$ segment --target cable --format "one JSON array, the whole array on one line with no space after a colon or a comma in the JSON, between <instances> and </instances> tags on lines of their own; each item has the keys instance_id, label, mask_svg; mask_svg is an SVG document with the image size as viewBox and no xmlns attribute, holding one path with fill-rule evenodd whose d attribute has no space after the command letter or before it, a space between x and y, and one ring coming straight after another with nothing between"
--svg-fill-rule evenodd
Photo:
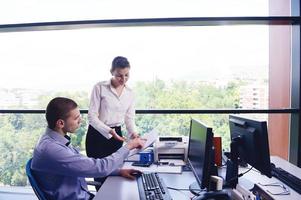
<instances>
[{"instance_id":1,"label":"cable","mask_svg":"<svg viewBox=\"0 0 301 200\"><path fill-rule=\"evenodd\" d=\"M263 174L261 172L254 168L255 169L251 169L254 171L260 174Z\"/></svg>"},{"instance_id":2,"label":"cable","mask_svg":"<svg viewBox=\"0 0 301 200\"><path fill-rule=\"evenodd\" d=\"M180 192L186 196L188 197L189 196L182 191L190 191L191 193L191 190L186 188L181 188L167 187L169 189L174 190ZM202 192L206 191L206 189L195 189L195 191L199 191L195 193L193 197L189 197L189 199L193 200L195 198L199 196Z\"/></svg>"},{"instance_id":3,"label":"cable","mask_svg":"<svg viewBox=\"0 0 301 200\"><path fill-rule=\"evenodd\" d=\"M201 193L200 191L199 193L196 194L198 195L194 195L191 199L192 200L198 197Z\"/></svg>"},{"instance_id":4,"label":"cable","mask_svg":"<svg viewBox=\"0 0 301 200\"><path fill-rule=\"evenodd\" d=\"M174 190L179 192L181 193L185 196L190 200L192 198L187 195L186 193L184 193L183 191L189 191L189 189L178 189L179 188L167 187L168 189ZM184 190L182 191L182 190Z\"/></svg>"},{"instance_id":5,"label":"cable","mask_svg":"<svg viewBox=\"0 0 301 200\"><path fill-rule=\"evenodd\" d=\"M234 180L239 178L240 177L241 177L245 174L252 170L253 168L253 166L246 171L242 173L241 173L237 175L239 176L233 177L229 180L226 182L228 183Z\"/></svg>"},{"instance_id":6,"label":"cable","mask_svg":"<svg viewBox=\"0 0 301 200\"><path fill-rule=\"evenodd\" d=\"M179 191L189 191L189 189L183 189L179 188L167 187L169 189Z\"/></svg>"},{"instance_id":7,"label":"cable","mask_svg":"<svg viewBox=\"0 0 301 200\"><path fill-rule=\"evenodd\" d=\"M177 190L182 191L180 190L185 191L190 191L190 190L185 188L185 189L180 188L166 187L169 189L173 190ZM204 191L201 189L195 189L198 191Z\"/></svg>"},{"instance_id":8,"label":"cable","mask_svg":"<svg viewBox=\"0 0 301 200\"><path fill-rule=\"evenodd\" d=\"M253 166L246 171L238 175L238 177L240 177L247 173L253 169Z\"/></svg>"}]
</instances>

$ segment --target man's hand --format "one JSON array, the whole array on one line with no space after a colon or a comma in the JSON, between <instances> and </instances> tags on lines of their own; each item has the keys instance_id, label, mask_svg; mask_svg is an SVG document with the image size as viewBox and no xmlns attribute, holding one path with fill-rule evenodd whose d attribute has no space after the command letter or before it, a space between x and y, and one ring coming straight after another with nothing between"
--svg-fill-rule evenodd
<instances>
[{"instance_id":1,"label":"man's hand","mask_svg":"<svg viewBox=\"0 0 301 200\"><path fill-rule=\"evenodd\" d=\"M137 175L141 174L142 172L139 171L134 169L121 169L120 172L120 176L130 179L134 180L135 179Z\"/></svg>"},{"instance_id":2,"label":"man's hand","mask_svg":"<svg viewBox=\"0 0 301 200\"><path fill-rule=\"evenodd\" d=\"M126 139L118 135L114 129L112 129L108 132L113 136L113 138L122 142L126 141L124 140Z\"/></svg>"},{"instance_id":3,"label":"man's hand","mask_svg":"<svg viewBox=\"0 0 301 200\"><path fill-rule=\"evenodd\" d=\"M139 149L143 147L145 143L146 140L144 139L142 139L138 137L134 139L133 139L128 142L126 146L131 150L132 149L137 148Z\"/></svg>"}]
</instances>

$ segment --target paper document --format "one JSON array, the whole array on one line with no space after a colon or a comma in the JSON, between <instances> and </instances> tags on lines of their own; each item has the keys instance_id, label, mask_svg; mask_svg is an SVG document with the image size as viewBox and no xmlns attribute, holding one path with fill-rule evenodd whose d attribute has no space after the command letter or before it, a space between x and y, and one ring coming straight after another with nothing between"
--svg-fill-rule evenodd
<instances>
[{"instance_id":1,"label":"paper document","mask_svg":"<svg viewBox=\"0 0 301 200\"><path fill-rule=\"evenodd\" d=\"M148 147L155 142L158 137L158 132L155 129L151 130L151 131L147 133L140 137L143 139L146 139L146 141L144 145L141 149L132 149L129 154L128 157L129 157L138 153L142 151Z\"/></svg>"},{"instance_id":2,"label":"paper document","mask_svg":"<svg viewBox=\"0 0 301 200\"><path fill-rule=\"evenodd\" d=\"M125 162L122 168L125 169L135 169L140 171L144 173L156 172L159 173L174 173L178 174L182 173L182 168L181 166L177 166L161 165L152 164L152 165L148 167L144 167L132 166L132 162Z\"/></svg>"},{"instance_id":3,"label":"paper document","mask_svg":"<svg viewBox=\"0 0 301 200\"><path fill-rule=\"evenodd\" d=\"M166 162L170 164L168 165L179 166L183 166L187 164L182 160L176 159L160 159L160 162Z\"/></svg>"}]
</instances>

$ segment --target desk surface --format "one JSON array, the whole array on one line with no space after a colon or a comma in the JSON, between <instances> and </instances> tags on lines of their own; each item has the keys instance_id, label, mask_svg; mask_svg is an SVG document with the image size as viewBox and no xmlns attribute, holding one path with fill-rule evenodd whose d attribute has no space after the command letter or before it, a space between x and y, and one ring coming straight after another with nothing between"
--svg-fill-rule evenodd
<instances>
[{"instance_id":1,"label":"desk surface","mask_svg":"<svg viewBox=\"0 0 301 200\"><path fill-rule=\"evenodd\" d=\"M94 199L95 200L111 199L118 200L139 200L139 194L136 180L129 180L122 177L116 176L109 176L105 182L97 193ZM188 188L191 183L195 180L194 176L192 172L184 172L181 174L169 174L161 173L160 175L164 180L164 181L168 187L173 187L183 189ZM184 199L190 200L189 197L193 196L189 191L181 192L173 190L169 190L170 193L174 200L186 200Z\"/></svg>"},{"instance_id":2,"label":"desk surface","mask_svg":"<svg viewBox=\"0 0 301 200\"><path fill-rule=\"evenodd\" d=\"M277 166L275 167L280 167L290 173L301 179L301 169L285 160L281 158L275 156L271 156L271 162L275 164ZM258 172L252 170L251 173L247 173L242 177L254 183L268 184L271 183L278 183L282 182L272 176L272 178L268 178L267 176L262 175ZM276 200L296 200L301 199L301 195L292 189L287 186L288 187L290 191L290 195L270 195ZM261 186L265 191L268 190L274 193L279 193L283 191L283 189L279 187L267 186Z\"/></svg>"},{"instance_id":3,"label":"desk surface","mask_svg":"<svg viewBox=\"0 0 301 200\"><path fill-rule=\"evenodd\" d=\"M116 176L109 176L95 196L94 200L112 199L117 200L139 200L139 194L137 186L136 180L129 180L122 177ZM182 189L187 189L191 183L195 182L195 178L192 172L184 172L181 174L169 174L161 173L160 175L168 187L172 187ZM273 157L272 155L271 160L277 167L280 167L300 178L301 178L301 169L278 157ZM243 176L244 178L248 180L252 183L259 183L259 182L263 184L279 182L276 178L269 178L264 176L257 172L253 170ZM174 200L181 200L190 199L193 195L188 191L181 191L169 190L170 193ZM301 199L301 195L294 191L295 190L290 189L290 195L272 195L274 199L279 200L290 200ZM271 191L278 192L279 188L275 188L264 186L263 189L268 189Z\"/></svg>"}]
</instances>

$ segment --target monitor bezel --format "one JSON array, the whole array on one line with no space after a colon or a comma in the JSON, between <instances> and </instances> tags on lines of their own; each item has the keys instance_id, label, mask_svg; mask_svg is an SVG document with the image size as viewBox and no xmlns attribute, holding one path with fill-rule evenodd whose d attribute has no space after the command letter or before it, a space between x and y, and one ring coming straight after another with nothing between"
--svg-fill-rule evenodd
<instances>
[{"instance_id":1,"label":"monitor bezel","mask_svg":"<svg viewBox=\"0 0 301 200\"><path fill-rule=\"evenodd\" d=\"M229 123L231 139L233 141L234 138L240 137L243 144L238 144L238 151L239 157L253 167L258 170L263 174L271 178L272 176L271 171L271 167L269 146L267 125L266 121L252 119L241 116L233 115L229 115ZM242 129L245 130L239 133L238 129ZM249 138L249 142L245 139L243 138ZM249 145L254 145L250 147ZM248 142L246 145L246 141ZM256 159L250 159L255 158Z\"/></svg>"},{"instance_id":2,"label":"monitor bezel","mask_svg":"<svg viewBox=\"0 0 301 200\"><path fill-rule=\"evenodd\" d=\"M209 127L197 119L191 118L190 127L189 137L188 150L188 159L189 165L196 179L198 184L201 189L207 188L208 190L210 180L211 172L210 166L211 162L211 156L213 145L213 132L211 127ZM201 178L199 177L198 176L191 162L189 157L190 147L190 146L192 123L195 122L200 125L206 129L205 156L204 160L202 176Z\"/></svg>"}]
</instances>

